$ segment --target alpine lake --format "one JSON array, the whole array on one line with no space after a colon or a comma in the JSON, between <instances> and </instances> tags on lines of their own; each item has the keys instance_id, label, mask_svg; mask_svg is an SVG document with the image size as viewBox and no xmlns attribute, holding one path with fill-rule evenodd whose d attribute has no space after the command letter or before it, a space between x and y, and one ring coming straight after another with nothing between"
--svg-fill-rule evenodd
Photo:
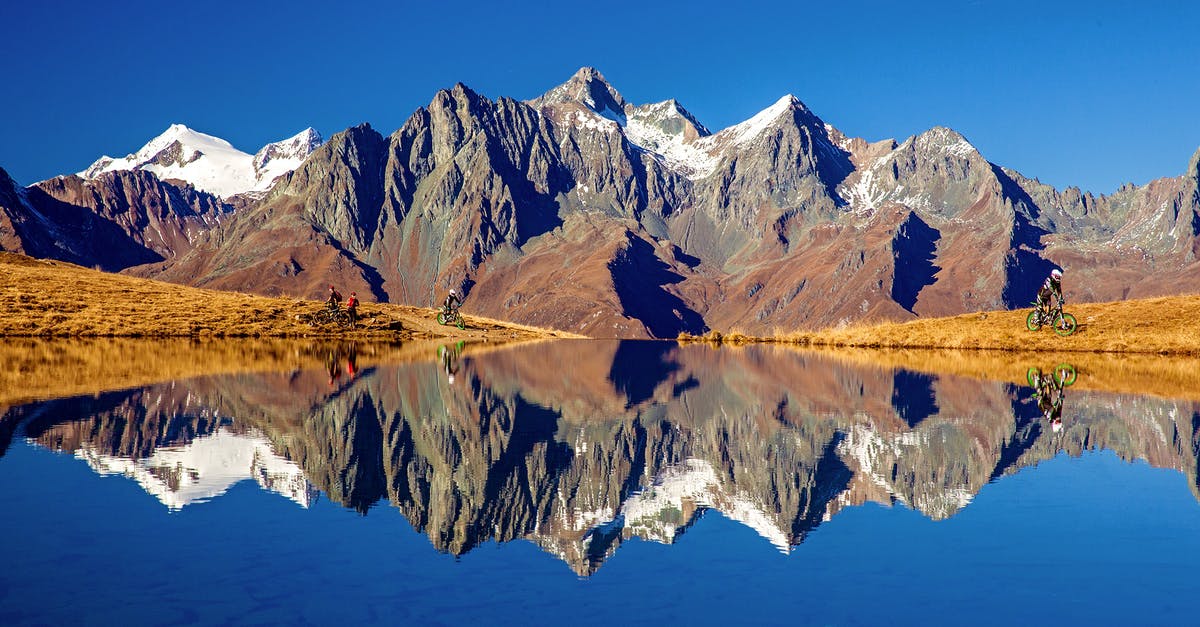
<instances>
[{"instance_id":1,"label":"alpine lake","mask_svg":"<svg viewBox=\"0 0 1200 627\"><path fill-rule=\"evenodd\" d=\"M258 341L8 340L0 342L5 365L0 394L0 625L316 624L813 624L832 625L1193 624L1200 558L1200 375L1196 361L1182 358L1028 354L813 351L772 345L720 346L654 341L557 340L513 345Z\"/></svg>"}]
</instances>

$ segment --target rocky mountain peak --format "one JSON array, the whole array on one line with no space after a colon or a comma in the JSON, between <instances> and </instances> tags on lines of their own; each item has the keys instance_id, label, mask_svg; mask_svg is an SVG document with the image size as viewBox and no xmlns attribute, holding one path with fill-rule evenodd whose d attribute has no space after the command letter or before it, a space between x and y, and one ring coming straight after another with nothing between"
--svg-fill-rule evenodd
<instances>
[{"instance_id":1,"label":"rocky mountain peak","mask_svg":"<svg viewBox=\"0 0 1200 627\"><path fill-rule=\"evenodd\" d=\"M775 126L778 122L790 119L797 123L825 133L824 123L807 108L798 98L791 94L787 94L768 107L747 120L723 130L716 136L725 137L735 145L745 144L753 140L766 130Z\"/></svg>"},{"instance_id":2,"label":"rocky mountain peak","mask_svg":"<svg viewBox=\"0 0 1200 627\"><path fill-rule=\"evenodd\" d=\"M927 153L947 154L965 158L981 155L977 149L960 133L948 127L936 126L912 138L913 144L917 150Z\"/></svg>"},{"instance_id":3,"label":"rocky mountain peak","mask_svg":"<svg viewBox=\"0 0 1200 627\"><path fill-rule=\"evenodd\" d=\"M624 120L627 102L615 88L611 86L601 73L591 67L583 67L572 76L569 80L530 102L536 109L544 106L572 102L578 103L605 117Z\"/></svg>"},{"instance_id":4,"label":"rocky mountain peak","mask_svg":"<svg viewBox=\"0 0 1200 627\"><path fill-rule=\"evenodd\" d=\"M455 84L452 88L439 90L431 101L427 108L436 117L456 117L461 118L474 117L478 115L481 105L486 99L466 85L460 82Z\"/></svg>"},{"instance_id":5,"label":"rocky mountain peak","mask_svg":"<svg viewBox=\"0 0 1200 627\"><path fill-rule=\"evenodd\" d=\"M628 124L631 129L637 125L645 125L653 127L660 132L669 136L680 137L685 141L691 141L698 138L711 135L710 131L679 103L672 99L663 102L638 106L627 105L625 110L627 115Z\"/></svg>"},{"instance_id":6,"label":"rocky mountain peak","mask_svg":"<svg viewBox=\"0 0 1200 627\"><path fill-rule=\"evenodd\" d=\"M323 138L315 129L309 127L290 138L267 144L254 155L254 167L256 172L261 172L270 164L276 164L272 167L277 167L280 161L289 161L287 171L292 170L310 154L323 143Z\"/></svg>"}]
</instances>

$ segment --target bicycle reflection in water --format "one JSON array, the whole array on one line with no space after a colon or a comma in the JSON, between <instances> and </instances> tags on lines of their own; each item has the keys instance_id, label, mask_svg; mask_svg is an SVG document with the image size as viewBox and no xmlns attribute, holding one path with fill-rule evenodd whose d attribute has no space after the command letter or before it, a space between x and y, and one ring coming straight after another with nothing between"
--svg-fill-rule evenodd
<instances>
[{"instance_id":1,"label":"bicycle reflection in water","mask_svg":"<svg viewBox=\"0 0 1200 627\"><path fill-rule=\"evenodd\" d=\"M453 384L459 368L458 361L466 341L460 341L455 344L439 346L437 353L439 361L447 377L447 383Z\"/></svg>"},{"instance_id":2,"label":"bicycle reflection in water","mask_svg":"<svg viewBox=\"0 0 1200 627\"><path fill-rule=\"evenodd\" d=\"M1065 388L1074 384L1077 379L1077 371L1072 364L1063 363L1054 368L1050 373L1044 373L1040 368L1032 367L1027 370L1027 381L1034 390L1033 398L1037 399L1037 403L1043 418L1050 422L1052 431L1056 433L1062 430L1062 413Z\"/></svg>"}]
</instances>

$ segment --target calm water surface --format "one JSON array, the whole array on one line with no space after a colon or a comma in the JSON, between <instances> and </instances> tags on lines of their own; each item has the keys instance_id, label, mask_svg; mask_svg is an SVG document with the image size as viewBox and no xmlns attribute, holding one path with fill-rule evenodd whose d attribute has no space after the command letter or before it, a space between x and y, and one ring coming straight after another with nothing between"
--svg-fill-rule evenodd
<instances>
[{"instance_id":1,"label":"calm water surface","mask_svg":"<svg viewBox=\"0 0 1200 627\"><path fill-rule=\"evenodd\" d=\"M215 375L0 409L0 624L355 623L492 624L738 623L870 625L887 624L1192 624L1200 543L1197 460L1200 402L1086 391L1084 369L1073 386L1044 385L1040 398L1026 385L920 373L771 348L719 349L651 342L553 342L487 352L450 346L423 363L363 366L346 346L328 349L326 366L266 374Z\"/></svg>"}]
</instances>

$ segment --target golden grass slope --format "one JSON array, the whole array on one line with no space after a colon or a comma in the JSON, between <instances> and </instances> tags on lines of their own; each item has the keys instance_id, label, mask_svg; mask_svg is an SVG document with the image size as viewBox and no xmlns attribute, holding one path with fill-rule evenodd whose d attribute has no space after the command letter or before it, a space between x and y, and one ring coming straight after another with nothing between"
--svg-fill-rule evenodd
<instances>
[{"instance_id":1,"label":"golden grass slope","mask_svg":"<svg viewBox=\"0 0 1200 627\"><path fill-rule=\"evenodd\" d=\"M1200 401L1200 355L1163 355L1139 353L1026 351L974 351L935 349L873 349L869 348L797 347L797 351L816 352L858 367L898 368L931 374L963 376L982 380L1003 381L1020 385L1028 385L1028 371L1032 368L1048 374L1064 363L1076 369L1077 379L1071 389L1111 393L1144 395Z\"/></svg>"},{"instance_id":2,"label":"golden grass slope","mask_svg":"<svg viewBox=\"0 0 1200 627\"><path fill-rule=\"evenodd\" d=\"M358 329L347 331L336 328L315 328L297 319L297 315L321 310L323 303L202 289L91 270L63 262L36 259L8 253L0 253L0 336L58 336L159 337L200 336L233 337L298 337L332 335L367 338L410 339L453 337L476 340L490 339L517 340L544 337L580 337L576 335L467 315L467 330L436 324L436 310L388 304L365 303L359 308L363 321Z\"/></svg>"},{"instance_id":3,"label":"golden grass slope","mask_svg":"<svg viewBox=\"0 0 1200 627\"><path fill-rule=\"evenodd\" d=\"M806 346L977 350L1144 353L1190 355L1200 354L1200 294L1102 303L1086 303L1067 306L1066 311L1077 316L1079 327L1074 336L1060 337L1047 327L1035 332L1026 330L1025 321L1030 309L966 314L952 317L914 320L909 322L851 326L845 328L796 333L771 337L753 337L735 333L723 336L680 337L683 341L774 342Z\"/></svg>"},{"instance_id":4,"label":"golden grass slope","mask_svg":"<svg viewBox=\"0 0 1200 627\"><path fill-rule=\"evenodd\" d=\"M221 374L288 372L327 368L332 358L342 367L352 350L359 370L382 364L418 363L437 360L439 347L458 342L450 339L382 343L331 338L305 339L277 338L162 338L87 337L70 339L52 338L0 338L0 416L5 407L29 402L147 386L167 381ZM477 355L511 344L464 342L461 354Z\"/></svg>"}]
</instances>

